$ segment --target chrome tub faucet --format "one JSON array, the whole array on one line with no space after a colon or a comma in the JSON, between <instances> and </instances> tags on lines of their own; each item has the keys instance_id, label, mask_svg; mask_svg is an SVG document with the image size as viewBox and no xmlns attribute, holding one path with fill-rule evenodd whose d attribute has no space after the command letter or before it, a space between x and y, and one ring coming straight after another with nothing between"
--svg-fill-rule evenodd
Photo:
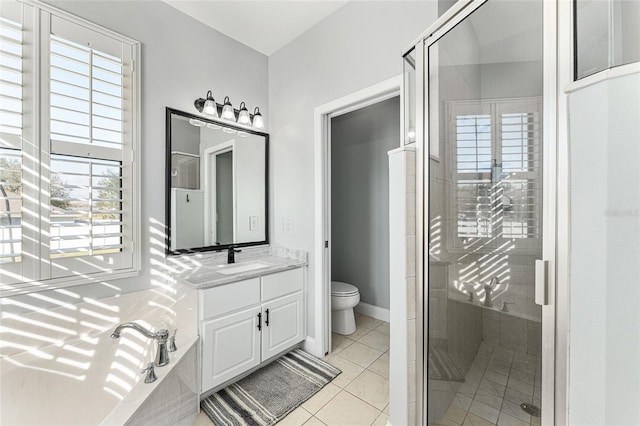
<instances>
[{"instance_id":1,"label":"chrome tub faucet","mask_svg":"<svg viewBox=\"0 0 640 426\"><path fill-rule=\"evenodd\" d=\"M497 276L493 277L488 285L484 285L485 295L485 297L483 305L486 307L493 307L493 303L492 301L491 294L496 285L500 284L500 280Z\"/></svg>"},{"instance_id":2,"label":"chrome tub faucet","mask_svg":"<svg viewBox=\"0 0 640 426\"><path fill-rule=\"evenodd\" d=\"M138 332L146 337L157 341L157 348L155 360L155 366L163 366L169 363L170 359L169 358L167 343L169 337L169 333L167 329L161 329L156 332L152 332L134 322L127 322L117 326L113 333L111 334L111 338L118 339L122 330L126 328L130 328Z\"/></svg>"}]
</instances>

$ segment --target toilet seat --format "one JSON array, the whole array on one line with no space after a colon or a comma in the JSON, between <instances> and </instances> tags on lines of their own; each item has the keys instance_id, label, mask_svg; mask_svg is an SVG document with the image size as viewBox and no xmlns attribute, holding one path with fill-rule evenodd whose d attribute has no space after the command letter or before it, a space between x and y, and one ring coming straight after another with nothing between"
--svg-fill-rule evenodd
<instances>
[{"instance_id":1,"label":"toilet seat","mask_svg":"<svg viewBox=\"0 0 640 426\"><path fill-rule=\"evenodd\" d=\"M358 288L353 285L346 283L338 281L331 281L331 297L350 297L359 294Z\"/></svg>"}]
</instances>

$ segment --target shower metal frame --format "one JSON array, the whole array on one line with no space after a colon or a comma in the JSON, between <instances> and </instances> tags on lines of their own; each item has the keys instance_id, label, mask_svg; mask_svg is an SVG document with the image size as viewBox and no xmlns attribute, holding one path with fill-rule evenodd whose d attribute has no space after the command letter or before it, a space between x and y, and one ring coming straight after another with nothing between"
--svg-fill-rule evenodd
<instances>
[{"instance_id":1,"label":"shower metal frame","mask_svg":"<svg viewBox=\"0 0 640 426\"><path fill-rule=\"evenodd\" d=\"M573 80L573 57L573 2L540 0L543 4L543 227L542 259L548 261L548 302L542 309L542 424L566 424L568 420L568 380L569 280L569 171L567 134L567 96L563 89ZM451 7L406 48L402 52L403 58L415 49L416 149L416 335L417 359L423 361L416 366L416 424L427 424L427 379L425 374L427 361L428 299L427 279L429 271L426 233L429 207L428 184L430 151L428 121L429 108L427 79L428 75L428 48L490 0L460 0Z\"/></svg>"}]
</instances>

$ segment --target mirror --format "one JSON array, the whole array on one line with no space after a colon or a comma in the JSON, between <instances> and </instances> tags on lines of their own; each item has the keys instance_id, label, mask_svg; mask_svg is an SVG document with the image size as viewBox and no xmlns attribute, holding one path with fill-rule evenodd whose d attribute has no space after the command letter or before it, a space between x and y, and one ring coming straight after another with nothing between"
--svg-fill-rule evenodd
<instances>
[{"instance_id":1,"label":"mirror","mask_svg":"<svg viewBox=\"0 0 640 426\"><path fill-rule=\"evenodd\" d=\"M237 247L268 244L268 196L267 192L268 172L268 134L221 121L207 119L167 107L166 112L167 173L166 180L166 218L168 224L166 253L172 254L225 249L231 246Z\"/></svg>"}]
</instances>

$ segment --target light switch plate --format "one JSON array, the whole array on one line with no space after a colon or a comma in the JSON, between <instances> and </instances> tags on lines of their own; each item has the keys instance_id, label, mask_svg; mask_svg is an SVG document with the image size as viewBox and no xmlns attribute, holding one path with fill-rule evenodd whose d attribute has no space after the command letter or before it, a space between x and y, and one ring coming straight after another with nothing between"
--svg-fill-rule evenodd
<instances>
[{"instance_id":1,"label":"light switch plate","mask_svg":"<svg viewBox=\"0 0 640 426\"><path fill-rule=\"evenodd\" d=\"M288 218L287 218L283 220L283 232L286 234L292 234L293 232L293 220Z\"/></svg>"},{"instance_id":2,"label":"light switch plate","mask_svg":"<svg viewBox=\"0 0 640 426\"><path fill-rule=\"evenodd\" d=\"M249 217L250 223L250 228L249 226L250 231L257 231L258 229L258 216L251 216Z\"/></svg>"}]
</instances>

